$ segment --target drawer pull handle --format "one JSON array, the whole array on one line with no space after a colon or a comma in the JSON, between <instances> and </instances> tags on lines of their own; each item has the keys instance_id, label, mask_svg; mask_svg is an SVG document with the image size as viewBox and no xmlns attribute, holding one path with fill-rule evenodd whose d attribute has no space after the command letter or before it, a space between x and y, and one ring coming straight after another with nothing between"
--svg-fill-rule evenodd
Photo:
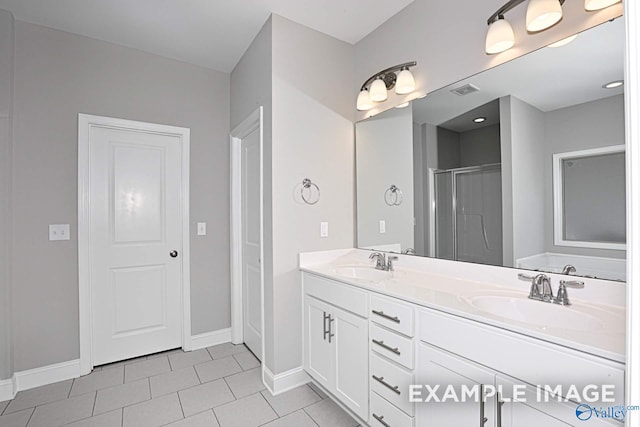
<instances>
[{"instance_id":1,"label":"drawer pull handle","mask_svg":"<svg viewBox=\"0 0 640 427\"><path fill-rule=\"evenodd\" d=\"M399 356L401 353L397 347L393 348L385 344L384 341L381 340L379 341L375 339L372 339L372 342L385 349Z\"/></svg>"},{"instance_id":2,"label":"drawer pull handle","mask_svg":"<svg viewBox=\"0 0 640 427\"><path fill-rule=\"evenodd\" d=\"M387 427L391 427L389 424L384 421L383 422L384 416L378 416L378 415L374 413L372 414L375 419L384 426Z\"/></svg>"},{"instance_id":3,"label":"drawer pull handle","mask_svg":"<svg viewBox=\"0 0 640 427\"><path fill-rule=\"evenodd\" d=\"M372 375L373 379L374 379L384 386L396 393L396 394L401 395L401 393L399 389L399 386L393 386L388 383L384 381L384 377L378 377L374 375Z\"/></svg>"},{"instance_id":4,"label":"drawer pull handle","mask_svg":"<svg viewBox=\"0 0 640 427\"><path fill-rule=\"evenodd\" d=\"M384 313L383 311L372 310L372 313L389 320L394 322L400 324L400 320L397 316L393 316L393 317Z\"/></svg>"}]
</instances>

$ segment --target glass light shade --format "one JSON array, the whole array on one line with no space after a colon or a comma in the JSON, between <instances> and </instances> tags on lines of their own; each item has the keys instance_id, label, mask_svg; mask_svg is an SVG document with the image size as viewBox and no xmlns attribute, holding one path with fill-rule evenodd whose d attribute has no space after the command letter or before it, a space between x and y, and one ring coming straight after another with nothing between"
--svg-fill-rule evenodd
<instances>
[{"instance_id":1,"label":"glass light shade","mask_svg":"<svg viewBox=\"0 0 640 427\"><path fill-rule=\"evenodd\" d=\"M562 7L560 4L559 0L529 0L529 2L526 14L526 27L528 31L533 32L541 31L550 27L559 21L562 17Z\"/></svg>"},{"instance_id":2,"label":"glass light shade","mask_svg":"<svg viewBox=\"0 0 640 427\"><path fill-rule=\"evenodd\" d=\"M577 33L573 35L568 37L557 42L548 45L547 47L551 48L555 48L563 46L573 41L577 38Z\"/></svg>"},{"instance_id":3,"label":"glass light shade","mask_svg":"<svg viewBox=\"0 0 640 427\"><path fill-rule=\"evenodd\" d=\"M513 29L510 23L504 19L498 19L490 24L487 31L485 48L486 54L496 54L510 49L515 44L515 37Z\"/></svg>"},{"instance_id":4,"label":"glass light shade","mask_svg":"<svg viewBox=\"0 0 640 427\"><path fill-rule=\"evenodd\" d=\"M387 94L387 90L385 82L379 78L372 83L370 88L369 95L371 100L377 102L381 102L386 100L388 96Z\"/></svg>"},{"instance_id":5,"label":"glass light shade","mask_svg":"<svg viewBox=\"0 0 640 427\"><path fill-rule=\"evenodd\" d=\"M395 107L396 109L400 109L405 108L409 106L409 102L405 102L405 103L400 104Z\"/></svg>"},{"instance_id":6,"label":"glass light shade","mask_svg":"<svg viewBox=\"0 0 640 427\"><path fill-rule=\"evenodd\" d=\"M415 90L415 82L414 78L412 74L408 69L404 69L398 74L395 88L395 92L400 95L409 94Z\"/></svg>"},{"instance_id":7,"label":"glass light shade","mask_svg":"<svg viewBox=\"0 0 640 427\"><path fill-rule=\"evenodd\" d=\"M373 108L373 104L370 98L368 90L364 89L359 94L357 98L357 110L364 111L368 110L372 108Z\"/></svg>"},{"instance_id":8,"label":"glass light shade","mask_svg":"<svg viewBox=\"0 0 640 427\"><path fill-rule=\"evenodd\" d=\"M621 0L585 0L585 9L588 11L593 11L606 8L615 4L621 2Z\"/></svg>"}]
</instances>

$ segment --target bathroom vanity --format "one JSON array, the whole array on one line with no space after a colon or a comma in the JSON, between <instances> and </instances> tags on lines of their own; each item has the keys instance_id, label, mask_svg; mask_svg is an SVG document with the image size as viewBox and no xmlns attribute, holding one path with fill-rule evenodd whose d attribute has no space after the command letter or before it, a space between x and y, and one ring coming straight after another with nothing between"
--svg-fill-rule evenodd
<instances>
[{"instance_id":1,"label":"bathroom vanity","mask_svg":"<svg viewBox=\"0 0 640 427\"><path fill-rule=\"evenodd\" d=\"M570 306L528 299L531 285L518 279L519 270L400 255L394 263L393 271L377 270L368 250L347 250L300 254L303 294L303 314L304 368L311 378L361 421L371 426L393 427L450 426L551 426L582 425L587 416L592 425L622 425L618 421L600 417L578 404L585 403L597 409L624 404L625 331L624 284L583 278L585 289L569 289ZM565 276L548 274L554 293ZM602 403L602 386L612 402ZM463 399L464 389L469 393L464 403L455 402ZM591 397L599 397L595 402L584 402Z\"/></svg>"}]
</instances>

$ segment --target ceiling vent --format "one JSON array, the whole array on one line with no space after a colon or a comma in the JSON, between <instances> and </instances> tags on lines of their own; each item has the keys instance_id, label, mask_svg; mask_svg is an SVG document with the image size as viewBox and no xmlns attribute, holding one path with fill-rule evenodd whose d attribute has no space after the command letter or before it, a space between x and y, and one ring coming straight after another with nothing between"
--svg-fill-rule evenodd
<instances>
[{"instance_id":1,"label":"ceiling vent","mask_svg":"<svg viewBox=\"0 0 640 427\"><path fill-rule=\"evenodd\" d=\"M455 89L451 90L451 92L459 96L465 96L475 92L479 92L479 88L471 84L467 84L462 86Z\"/></svg>"}]
</instances>

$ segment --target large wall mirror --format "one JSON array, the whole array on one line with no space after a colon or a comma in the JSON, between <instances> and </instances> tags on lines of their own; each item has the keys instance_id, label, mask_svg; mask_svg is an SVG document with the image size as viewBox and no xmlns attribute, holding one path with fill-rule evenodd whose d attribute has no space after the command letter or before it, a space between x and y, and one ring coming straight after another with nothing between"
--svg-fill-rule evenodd
<instances>
[{"instance_id":1,"label":"large wall mirror","mask_svg":"<svg viewBox=\"0 0 640 427\"><path fill-rule=\"evenodd\" d=\"M356 123L357 213L357 247L470 262L625 281L625 277L624 86L606 85L623 79L624 53L624 19L619 18L578 34L576 39L562 46L541 49L431 93L403 108L395 108Z\"/></svg>"}]
</instances>

